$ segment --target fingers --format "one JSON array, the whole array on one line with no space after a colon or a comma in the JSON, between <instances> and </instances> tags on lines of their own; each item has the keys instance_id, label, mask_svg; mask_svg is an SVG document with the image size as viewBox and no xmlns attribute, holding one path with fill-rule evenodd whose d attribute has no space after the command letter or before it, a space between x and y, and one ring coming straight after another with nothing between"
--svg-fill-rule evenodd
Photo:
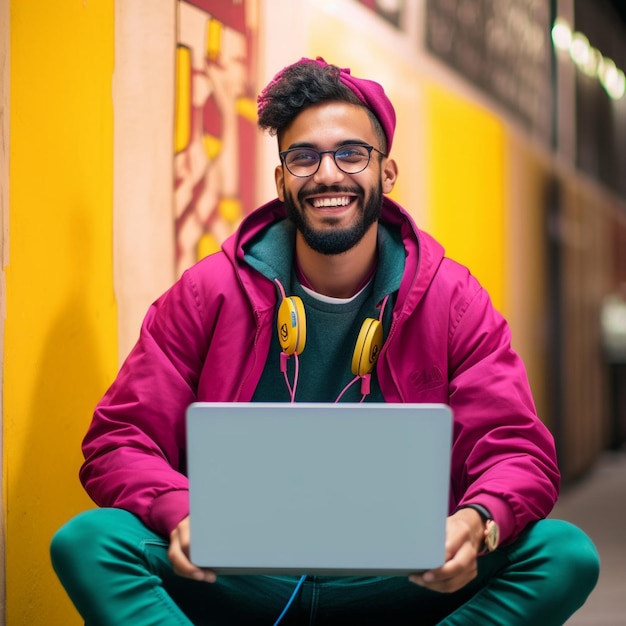
<instances>
[{"instance_id":1,"label":"fingers","mask_svg":"<svg viewBox=\"0 0 626 626\"><path fill-rule=\"evenodd\" d=\"M425 587L431 590L446 593L451 593L457 591L466 585L477 576L477 561L472 551L462 548L453 559L449 561L440 568L422 573L409 576L409 580L417 585Z\"/></svg>"},{"instance_id":2,"label":"fingers","mask_svg":"<svg viewBox=\"0 0 626 626\"><path fill-rule=\"evenodd\" d=\"M199 568L192 563L189 558L189 518L187 517L173 530L170 536L170 543L168 551L168 557L176 574L185 577L200 581L212 583L216 581L216 574L211 570Z\"/></svg>"},{"instance_id":3,"label":"fingers","mask_svg":"<svg viewBox=\"0 0 626 626\"><path fill-rule=\"evenodd\" d=\"M468 521L467 515L463 513L450 517L447 524L446 535L446 561L442 567L419 574L408 576L411 582L435 591L447 593L458 591L477 576L477 541L475 537L478 533Z\"/></svg>"}]
</instances>

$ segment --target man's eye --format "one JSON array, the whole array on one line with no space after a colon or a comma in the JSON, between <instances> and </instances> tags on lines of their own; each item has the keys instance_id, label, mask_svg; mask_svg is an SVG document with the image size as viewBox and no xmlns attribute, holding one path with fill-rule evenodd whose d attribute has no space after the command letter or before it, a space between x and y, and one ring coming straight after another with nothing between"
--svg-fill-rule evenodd
<instances>
[{"instance_id":1,"label":"man's eye","mask_svg":"<svg viewBox=\"0 0 626 626\"><path fill-rule=\"evenodd\" d=\"M362 148L356 147L347 147L336 153L336 158L345 161L357 161L367 157L367 153Z\"/></svg>"},{"instance_id":2,"label":"man's eye","mask_svg":"<svg viewBox=\"0 0 626 626\"><path fill-rule=\"evenodd\" d=\"M319 158L316 152L308 151L304 151L302 152L296 152L292 153L291 158L291 162L300 164L312 162L316 162Z\"/></svg>"}]
</instances>

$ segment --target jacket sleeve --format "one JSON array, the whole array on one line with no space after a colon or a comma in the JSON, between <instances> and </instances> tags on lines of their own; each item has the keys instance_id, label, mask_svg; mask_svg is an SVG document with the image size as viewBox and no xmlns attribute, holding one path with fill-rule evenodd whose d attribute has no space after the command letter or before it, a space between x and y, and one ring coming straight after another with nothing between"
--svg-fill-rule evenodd
<instances>
[{"instance_id":1,"label":"jacket sleeve","mask_svg":"<svg viewBox=\"0 0 626 626\"><path fill-rule=\"evenodd\" d=\"M134 513L149 527L166 537L188 513L188 484L185 464L185 408L195 399L198 380L205 357L208 343L207 332L202 321L197 297L189 280L184 276L173 287L151 306L144 320L138 341L121 368L118 376L97 406L90 426L83 442L84 463L80 471L81 483L98 506L119 507Z\"/></svg>"},{"instance_id":2,"label":"jacket sleeve","mask_svg":"<svg viewBox=\"0 0 626 626\"><path fill-rule=\"evenodd\" d=\"M477 503L487 507L500 526L501 542L510 542L531 522L548 515L558 496L560 479L553 437L537 415L523 363L511 346L511 334L507 323L492 305L486 291L476 284L473 291L463 305L457 304L450 322L449 362L449 400L455 416L452 479L453 498L458 505Z\"/></svg>"}]
</instances>

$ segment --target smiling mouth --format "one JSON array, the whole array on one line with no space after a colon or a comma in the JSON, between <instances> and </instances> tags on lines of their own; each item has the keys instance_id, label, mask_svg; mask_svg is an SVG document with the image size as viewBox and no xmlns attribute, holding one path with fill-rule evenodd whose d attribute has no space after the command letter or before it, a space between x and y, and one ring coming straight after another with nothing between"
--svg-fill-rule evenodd
<instances>
[{"instance_id":1,"label":"smiling mouth","mask_svg":"<svg viewBox=\"0 0 626 626\"><path fill-rule=\"evenodd\" d=\"M313 198L309 200L310 204L315 208L340 207L344 207L350 204L355 200L355 196L338 196L336 197L325 197Z\"/></svg>"}]
</instances>

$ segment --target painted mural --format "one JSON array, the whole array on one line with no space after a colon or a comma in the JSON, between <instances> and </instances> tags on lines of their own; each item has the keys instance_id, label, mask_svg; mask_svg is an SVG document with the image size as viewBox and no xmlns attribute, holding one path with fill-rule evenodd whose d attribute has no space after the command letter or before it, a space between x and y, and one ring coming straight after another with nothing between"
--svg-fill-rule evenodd
<instances>
[{"instance_id":1,"label":"painted mural","mask_svg":"<svg viewBox=\"0 0 626 626\"><path fill-rule=\"evenodd\" d=\"M256 122L254 49L257 33L255 0L178 0L178 30L176 54L176 99L174 141L174 211L176 246L176 275L180 274L197 260L217 250L222 241L233 232L244 216L252 210L254 201L255 177L254 171Z\"/></svg>"}]
</instances>

